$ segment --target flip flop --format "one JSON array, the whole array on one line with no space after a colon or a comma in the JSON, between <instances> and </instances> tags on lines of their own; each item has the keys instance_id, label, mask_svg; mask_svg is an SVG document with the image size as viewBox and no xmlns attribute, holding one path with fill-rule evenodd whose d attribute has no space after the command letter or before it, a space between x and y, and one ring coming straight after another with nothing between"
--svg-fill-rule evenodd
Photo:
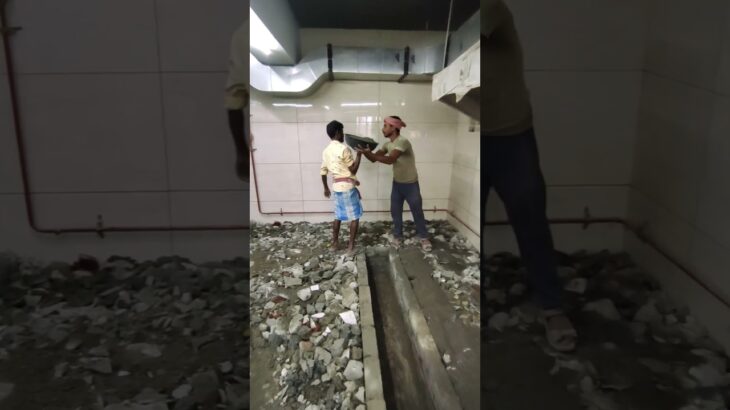
<instances>
[{"instance_id":1,"label":"flip flop","mask_svg":"<svg viewBox=\"0 0 730 410\"><path fill-rule=\"evenodd\" d=\"M426 252L431 252L432 250L432 246L431 242L427 239L422 239L421 242L422 249Z\"/></svg>"},{"instance_id":2,"label":"flip flop","mask_svg":"<svg viewBox=\"0 0 730 410\"><path fill-rule=\"evenodd\" d=\"M541 323L545 326L546 334L546 338L550 346L554 349L560 352L569 352L575 350L576 345L577 333L571 322L563 312L559 310L545 310L541 316Z\"/></svg>"},{"instance_id":3,"label":"flip flop","mask_svg":"<svg viewBox=\"0 0 730 410\"><path fill-rule=\"evenodd\" d=\"M397 238L393 238L390 240L390 244L397 249L401 247L402 241L401 243L401 239Z\"/></svg>"}]
</instances>

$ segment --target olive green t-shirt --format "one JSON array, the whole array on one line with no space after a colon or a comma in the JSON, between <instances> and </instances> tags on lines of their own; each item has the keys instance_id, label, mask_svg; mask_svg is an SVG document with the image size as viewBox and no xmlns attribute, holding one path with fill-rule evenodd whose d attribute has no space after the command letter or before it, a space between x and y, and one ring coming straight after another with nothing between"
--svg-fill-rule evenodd
<instances>
[{"instance_id":1,"label":"olive green t-shirt","mask_svg":"<svg viewBox=\"0 0 730 410\"><path fill-rule=\"evenodd\" d=\"M532 127L532 109L524 75L523 53L512 13L502 0L490 0L486 12L488 16L482 16L482 73L485 92L482 97L481 114L481 131L484 136L504 136L522 133Z\"/></svg>"},{"instance_id":2,"label":"olive green t-shirt","mask_svg":"<svg viewBox=\"0 0 730 410\"><path fill-rule=\"evenodd\" d=\"M402 136L398 136L394 141L386 143L383 148L388 155L394 150L400 151L401 153L393 165L393 178L395 182L402 183L413 183L418 181L415 156L410 141Z\"/></svg>"}]
</instances>

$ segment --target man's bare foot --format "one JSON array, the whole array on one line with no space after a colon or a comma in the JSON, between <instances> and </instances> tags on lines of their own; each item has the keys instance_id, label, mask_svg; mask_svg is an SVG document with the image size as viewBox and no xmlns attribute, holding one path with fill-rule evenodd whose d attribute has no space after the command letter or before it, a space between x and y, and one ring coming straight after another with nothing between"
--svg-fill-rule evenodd
<instances>
[{"instance_id":1,"label":"man's bare foot","mask_svg":"<svg viewBox=\"0 0 730 410\"><path fill-rule=\"evenodd\" d=\"M421 239L421 243L422 249L426 252L431 252L432 248L432 246L431 242L427 239Z\"/></svg>"},{"instance_id":2,"label":"man's bare foot","mask_svg":"<svg viewBox=\"0 0 730 410\"><path fill-rule=\"evenodd\" d=\"M390 241L391 245L395 248L397 249L401 247L401 240L402 239L393 237Z\"/></svg>"},{"instance_id":3,"label":"man's bare foot","mask_svg":"<svg viewBox=\"0 0 730 410\"><path fill-rule=\"evenodd\" d=\"M339 250L339 246L338 242L333 242L330 247L331 250L335 251Z\"/></svg>"},{"instance_id":4,"label":"man's bare foot","mask_svg":"<svg viewBox=\"0 0 730 410\"><path fill-rule=\"evenodd\" d=\"M356 252L356 248L354 247L349 246L347 249L347 255L349 256L353 256Z\"/></svg>"}]
</instances>

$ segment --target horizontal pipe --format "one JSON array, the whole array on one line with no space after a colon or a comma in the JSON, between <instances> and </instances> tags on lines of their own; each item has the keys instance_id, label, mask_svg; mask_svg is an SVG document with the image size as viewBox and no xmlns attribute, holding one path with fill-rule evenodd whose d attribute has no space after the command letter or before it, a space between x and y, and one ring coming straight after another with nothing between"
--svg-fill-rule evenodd
<instances>
[{"instance_id":1,"label":"horizontal pipe","mask_svg":"<svg viewBox=\"0 0 730 410\"><path fill-rule=\"evenodd\" d=\"M39 233L54 234L79 233L94 233L102 235L106 233L117 232L160 232L183 231L231 231L248 230L249 226L245 225L231 226L169 226L137 226L96 228L76 228L42 229L38 230Z\"/></svg>"},{"instance_id":2,"label":"horizontal pipe","mask_svg":"<svg viewBox=\"0 0 730 410\"><path fill-rule=\"evenodd\" d=\"M648 245L660 254L678 269L685 274L727 308L730 309L730 302L724 297L704 283L696 274L685 265L663 249L647 235L641 227L637 227L633 224L626 220L621 218L557 218L547 220L551 224L582 224L585 228L590 225L597 224L613 223L622 225L626 229L634 234L639 240ZM509 220L498 220L496 221L487 221L484 225L491 226L501 226L510 225Z\"/></svg>"}]
</instances>

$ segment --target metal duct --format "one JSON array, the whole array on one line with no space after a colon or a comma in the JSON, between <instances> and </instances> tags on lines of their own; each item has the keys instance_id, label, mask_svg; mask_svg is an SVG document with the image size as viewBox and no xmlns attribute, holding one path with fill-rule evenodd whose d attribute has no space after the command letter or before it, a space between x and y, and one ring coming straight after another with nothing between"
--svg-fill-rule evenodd
<instances>
[{"instance_id":1,"label":"metal duct","mask_svg":"<svg viewBox=\"0 0 730 410\"><path fill-rule=\"evenodd\" d=\"M294 66L268 66L261 63L251 54L250 75L251 86L258 91L284 97L301 97L310 95L315 92L321 83L327 80L371 80L394 81L431 81L432 75L441 69L444 47L443 43L421 47L400 49L329 46L316 49L303 58L300 63Z\"/></svg>"},{"instance_id":2,"label":"metal duct","mask_svg":"<svg viewBox=\"0 0 730 410\"><path fill-rule=\"evenodd\" d=\"M479 37L475 34L479 16L478 12L452 36L456 43L449 53L449 66L443 68L445 43L431 44L413 48L407 47L403 49L333 46L329 45L314 50L307 55L295 66L271 66L263 64L250 54L250 86L261 92L277 97L305 97L314 93L323 82L337 80L416 81L433 82L432 100L444 103L479 121L480 113L480 91L479 70L480 60Z\"/></svg>"}]
</instances>

